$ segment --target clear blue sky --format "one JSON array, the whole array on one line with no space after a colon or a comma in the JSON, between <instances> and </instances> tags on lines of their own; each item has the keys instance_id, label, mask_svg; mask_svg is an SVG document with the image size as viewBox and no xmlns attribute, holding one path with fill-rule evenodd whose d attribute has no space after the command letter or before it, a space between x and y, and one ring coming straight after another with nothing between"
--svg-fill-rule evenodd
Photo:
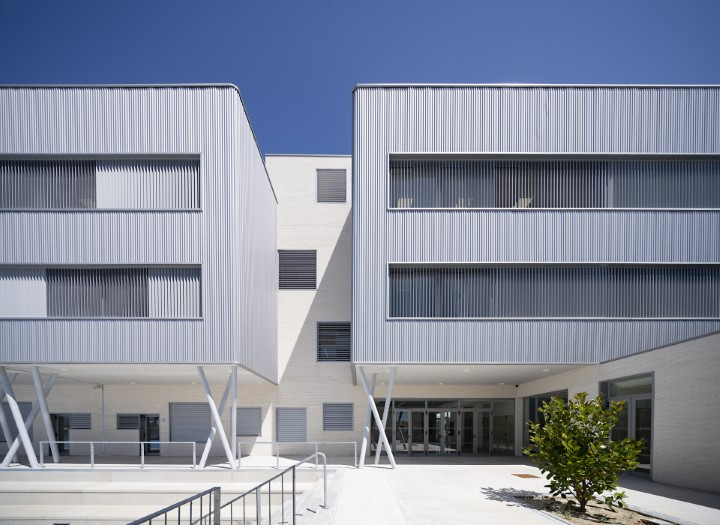
<instances>
[{"instance_id":1,"label":"clear blue sky","mask_svg":"<svg viewBox=\"0 0 720 525\"><path fill-rule=\"evenodd\" d=\"M351 153L351 90L357 83L653 83L720 84L720 0L458 0L229 0L225 1L147 0L0 0L0 84L125 83L233 83L240 87L263 153Z\"/></svg>"}]
</instances>

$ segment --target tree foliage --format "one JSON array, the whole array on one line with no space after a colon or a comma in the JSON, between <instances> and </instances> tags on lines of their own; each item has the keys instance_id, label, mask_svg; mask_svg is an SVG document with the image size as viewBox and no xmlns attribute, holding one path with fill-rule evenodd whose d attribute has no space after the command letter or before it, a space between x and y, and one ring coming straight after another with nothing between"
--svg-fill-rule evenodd
<instances>
[{"instance_id":1,"label":"tree foliage","mask_svg":"<svg viewBox=\"0 0 720 525\"><path fill-rule=\"evenodd\" d=\"M624 402L610 402L609 408L605 408L602 395L588 401L586 393L578 393L566 405L560 397L554 397L539 409L544 414L545 424L529 422L531 444L524 452L536 461L540 469L550 481L548 486L553 496L570 494L577 500L580 512L585 512L587 503L594 498L606 504L611 508L615 505L622 507L625 493L617 491L618 473L633 470L638 466L637 458L642 446L642 441L629 438L618 441L611 440L611 431L618 422L624 408Z\"/></svg>"}]
</instances>

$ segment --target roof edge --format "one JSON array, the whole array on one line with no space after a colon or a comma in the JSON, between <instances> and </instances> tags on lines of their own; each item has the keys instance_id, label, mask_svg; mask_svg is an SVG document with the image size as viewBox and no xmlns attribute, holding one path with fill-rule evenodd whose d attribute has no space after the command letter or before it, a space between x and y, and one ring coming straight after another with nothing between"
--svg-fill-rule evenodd
<instances>
[{"instance_id":1,"label":"roof edge","mask_svg":"<svg viewBox=\"0 0 720 525\"><path fill-rule=\"evenodd\" d=\"M477 84L469 83L389 83L385 84L379 83L360 83L353 87L353 92L358 89L371 88L667 88L720 89L720 84L556 84L550 83L546 84L540 83L481 83Z\"/></svg>"}]
</instances>

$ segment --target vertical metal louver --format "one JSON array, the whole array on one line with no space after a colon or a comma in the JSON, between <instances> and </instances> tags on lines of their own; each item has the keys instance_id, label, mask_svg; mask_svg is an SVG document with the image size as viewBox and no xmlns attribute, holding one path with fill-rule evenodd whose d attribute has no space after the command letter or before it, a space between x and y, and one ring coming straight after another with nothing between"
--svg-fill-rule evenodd
<instances>
[{"instance_id":1,"label":"vertical metal louver","mask_svg":"<svg viewBox=\"0 0 720 525\"><path fill-rule=\"evenodd\" d=\"M720 266L659 266L655 267L508 267L494 268L452 267L390 268L390 316L416 318L694 318L720 318Z\"/></svg>"},{"instance_id":2,"label":"vertical metal louver","mask_svg":"<svg viewBox=\"0 0 720 525\"><path fill-rule=\"evenodd\" d=\"M206 403L178 402L180 403L170 403L170 441L179 442L183 441L188 442L205 442L211 429L211 414L209 405Z\"/></svg>"},{"instance_id":3,"label":"vertical metal louver","mask_svg":"<svg viewBox=\"0 0 720 525\"><path fill-rule=\"evenodd\" d=\"M390 208L542 208L558 209L569 208L720 208L720 160L544 160L540 161L452 159L439 160L415 159L390 159Z\"/></svg>"},{"instance_id":4,"label":"vertical metal louver","mask_svg":"<svg viewBox=\"0 0 720 525\"><path fill-rule=\"evenodd\" d=\"M89 160L0 160L0 209L31 209L96 208L96 194L95 161Z\"/></svg>"},{"instance_id":5,"label":"vertical metal louver","mask_svg":"<svg viewBox=\"0 0 720 525\"><path fill-rule=\"evenodd\" d=\"M303 442L307 441L307 414L305 408L276 408L276 440L279 442Z\"/></svg>"},{"instance_id":6,"label":"vertical metal louver","mask_svg":"<svg viewBox=\"0 0 720 525\"><path fill-rule=\"evenodd\" d=\"M328 431L352 431L354 418L353 413L354 407L353 403L323 403L323 430Z\"/></svg>"},{"instance_id":7,"label":"vertical metal louver","mask_svg":"<svg viewBox=\"0 0 720 525\"><path fill-rule=\"evenodd\" d=\"M155 318L197 318L201 316L200 279L200 268L169 268L148 268L149 290L149 316Z\"/></svg>"},{"instance_id":8,"label":"vertical metal louver","mask_svg":"<svg viewBox=\"0 0 720 525\"><path fill-rule=\"evenodd\" d=\"M236 436L261 436L262 412L261 407L237 407L236 428Z\"/></svg>"},{"instance_id":9,"label":"vertical metal louver","mask_svg":"<svg viewBox=\"0 0 720 525\"><path fill-rule=\"evenodd\" d=\"M116 428L119 430L129 430L140 429L140 414L122 414L118 413L116 416Z\"/></svg>"},{"instance_id":10,"label":"vertical metal louver","mask_svg":"<svg viewBox=\"0 0 720 525\"><path fill-rule=\"evenodd\" d=\"M0 268L0 317L47 317L47 296L45 268Z\"/></svg>"},{"instance_id":11,"label":"vertical metal louver","mask_svg":"<svg viewBox=\"0 0 720 525\"><path fill-rule=\"evenodd\" d=\"M343 169L317 169L317 203L345 203L347 198L346 195L346 188L347 172Z\"/></svg>"},{"instance_id":12,"label":"vertical metal louver","mask_svg":"<svg viewBox=\"0 0 720 525\"><path fill-rule=\"evenodd\" d=\"M1 406L5 414L6 419L8 423L11 440L13 440L17 437L18 433L16 424L9 406L7 402L2 402ZM24 420L28 417L32 409L32 403L26 402L18 402L19 409ZM6 442L4 433L0 430L0 442ZM32 441L33 437L33 428L32 425L28 432L29 436Z\"/></svg>"},{"instance_id":13,"label":"vertical metal louver","mask_svg":"<svg viewBox=\"0 0 720 525\"><path fill-rule=\"evenodd\" d=\"M148 268L112 268L108 269L85 268L81 269L47 269L47 307L48 317L148 317Z\"/></svg>"},{"instance_id":14,"label":"vertical metal louver","mask_svg":"<svg viewBox=\"0 0 720 525\"><path fill-rule=\"evenodd\" d=\"M347 362L351 360L351 326L350 322L319 322L317 325L317 360L320 362Z\"/></svg>"},{"instance_id":15,"label":"vertical metal louver","mask_svg":"<svg viewBox=\"0 0 720 525\"><path fill-rule=\"evenodd\" d=\"M316 289L316 250L278 250L279 264L279 289Z\"/></svg>"}]
</instances>

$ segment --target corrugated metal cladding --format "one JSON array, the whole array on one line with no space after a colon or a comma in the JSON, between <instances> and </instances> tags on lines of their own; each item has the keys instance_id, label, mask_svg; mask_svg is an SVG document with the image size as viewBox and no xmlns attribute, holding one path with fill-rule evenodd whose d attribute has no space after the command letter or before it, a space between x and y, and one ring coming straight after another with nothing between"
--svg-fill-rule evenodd
<instances>
[{"instance_id":1,"label":"corrugated metal cladding","mask_svg":"<svg viewBox=\"0 0 720 525\"><path fill-rule=\"evenodd\" d=\"M568 161L561 154L574 154L589 162L612 160L602 154L630 154L644 162L655 160L642 154L720 155L720 88L471 86L463 87L358 87L354 92L353 197L353 360L357 362L454 362L471 363L596 362L719 330L720 320L508 320L486 321L438 320L388 320L388 269L391 264L426 263L562 263L720 263L720 210L577 209L532 210L515 190L528 190L523 181L499 187L502 205L518 206L514 209L388 210L390 206L413 208L415 204L390 194L390 158L431 160L434 153L461 161L463 152L476 161L482 153L511 154L509 161L521 162L523 153L558 154L541 158L548 161ZM615 201L610 205L648 207L636 175L625 173L632 204ZM674 182L669 187L680 187L681 207L693 207L690 190ZM571 198L563 205L598 206L596 195L589 199ZM439 204L452 208L469 206L451 193ZM558 179L571 192L584 188ZM678 170L685 184L693 178ZM659 207L670 206L660 198Z\"/></svg>"},{"instance_id":2,"label":"corrugated metal cladding","mask_svg":"<svg viewBox=\"0 0 720 525\"><path fill-rule=\"evenodd\" d=\"M275 238L275 198L238 92L227 86L174 87L0 88L0 160L85 158L101 161L100 181L116 176L128 182L123 195L104 195L118 206L188 206L199 202L198 210L0 210L0 266L106 265L125 266L201 266L201 320L0 320L0 362L115 362L238 363L274 381L277 375L277 256ZM196 178L193 162L199 162L199 193L192 189ZM153 162L135 167L121 162L135 159ZM158 191L170 181L175 185L173 192ZM143 184L151 185L149 201L139 195L149 188ZM141 178L153 170L155 175L141 182Z\"/></svg>"}]
</instances>

